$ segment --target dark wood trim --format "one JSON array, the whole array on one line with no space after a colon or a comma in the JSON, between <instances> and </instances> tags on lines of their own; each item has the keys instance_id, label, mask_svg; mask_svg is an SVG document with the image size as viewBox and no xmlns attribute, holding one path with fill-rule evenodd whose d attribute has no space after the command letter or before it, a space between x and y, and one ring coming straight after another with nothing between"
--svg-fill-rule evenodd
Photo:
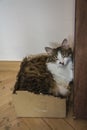
<instances>
[{"instance_id":1,"label":"dark wood trim","mask_svg":"<svg viewBox=\"0 0 87 130\"><path fill-rule=\"evenodd\" d=\"M87 118L87 0L76 0L76 8L75 25L75 71L74 88L74 115L78 118Z\"/></svg>"}]
</instances>

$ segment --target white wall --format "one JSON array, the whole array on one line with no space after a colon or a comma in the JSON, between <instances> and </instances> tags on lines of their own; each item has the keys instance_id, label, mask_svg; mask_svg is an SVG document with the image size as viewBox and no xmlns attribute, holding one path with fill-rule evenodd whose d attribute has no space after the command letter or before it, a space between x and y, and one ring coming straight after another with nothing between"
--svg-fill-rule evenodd
<instances>
[{"instance_id":1,"label":"white wall","mask_svg":"<svg viewBox=\"0 0 87 130\"><path fill-rule=\"evenodd\" d=\"M0 60L20 60L25 56L29 54L34 54L44 52L44 47L50 42L61 42L64 38L74 34L74 20L75 0L0 0Z\"/></svg>"}]
</instances>

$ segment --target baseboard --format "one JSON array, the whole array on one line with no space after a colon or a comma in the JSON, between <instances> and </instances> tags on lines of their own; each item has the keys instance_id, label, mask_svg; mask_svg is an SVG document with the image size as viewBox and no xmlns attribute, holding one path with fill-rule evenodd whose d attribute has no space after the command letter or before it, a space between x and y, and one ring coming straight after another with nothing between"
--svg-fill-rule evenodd
<instances>
[{"instance_id":1,"label":"baseboard","mask_svg":"<svg viewBox=\"0 0 87 130\"><path fill-rule=\"evenodd\" d=\"M0 61L0 71L18 71L19 70L21 61Z\"/></svg>"}]
</instances>

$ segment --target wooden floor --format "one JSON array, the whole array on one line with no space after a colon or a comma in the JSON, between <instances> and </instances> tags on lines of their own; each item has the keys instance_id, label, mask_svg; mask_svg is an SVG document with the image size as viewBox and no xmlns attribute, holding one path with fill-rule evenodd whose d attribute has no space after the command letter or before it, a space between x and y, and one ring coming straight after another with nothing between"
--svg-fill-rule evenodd
<instances>
[{"instance_id":1,"label":"wooden floor","mask_svg":"<svg viewBox=\"0 0 87 130\"><path fill-rule=\"evenodd\" d=\"M67 117L65 119L61 119L45 118L17 118L16 115L14 107L12 100L12 92L18 70L19 70L20 62L2 62L1 60L0 65L0 130L87 130L87 120L73 120L72 115L72 107L70 107L70 110Z\"/></svg>"}]
</instances>

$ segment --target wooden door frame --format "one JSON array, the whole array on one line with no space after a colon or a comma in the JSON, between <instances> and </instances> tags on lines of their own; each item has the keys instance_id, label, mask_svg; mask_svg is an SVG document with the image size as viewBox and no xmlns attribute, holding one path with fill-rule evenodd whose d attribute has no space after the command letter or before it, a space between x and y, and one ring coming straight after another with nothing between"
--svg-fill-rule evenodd
<instances>
[{"instance_id":1,"label":"wooden door frame","mask_svg":"<svg viewBox=\"0 0 87 130\"><path fill-rule=\"evenodd\" d=\"M87 10L86 6L87 4L87 0L76 0L75 3L75 45L74 47L75 55L74 59L75 57L75 64L74 68L75 66L74 79L74 115L78 118L87 118L87 101L86 97L87 91L87 78L86 80L87 76L86 69L87 65L87 61L84 59L87 59L87 37L86 39L87 27L86 25L87 21Z\"/></svg>"}]
</instances>

